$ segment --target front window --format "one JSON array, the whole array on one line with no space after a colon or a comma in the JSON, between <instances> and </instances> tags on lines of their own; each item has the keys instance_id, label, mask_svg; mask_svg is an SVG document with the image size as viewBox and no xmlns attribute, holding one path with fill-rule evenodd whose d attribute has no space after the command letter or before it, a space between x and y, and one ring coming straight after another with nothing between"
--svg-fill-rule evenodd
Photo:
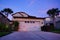
<instances>
[{"instance_id":1,"label":"front window","mask_svg":"<svg viewBox=\"0 0 60 40\"><path fill-rule=\"evenodd\" d=\"M40 23L43 24L43 22Z\"/></svg>"},{"instance_id":2,"label":"front window","mask_svg":"<svg viewBox=\"0 0 60 40\"><path fill-rule=\"evenodd\" d=\"M25 23L35 23L35 21L25 21Z\"/></svg>"}]
</instances>

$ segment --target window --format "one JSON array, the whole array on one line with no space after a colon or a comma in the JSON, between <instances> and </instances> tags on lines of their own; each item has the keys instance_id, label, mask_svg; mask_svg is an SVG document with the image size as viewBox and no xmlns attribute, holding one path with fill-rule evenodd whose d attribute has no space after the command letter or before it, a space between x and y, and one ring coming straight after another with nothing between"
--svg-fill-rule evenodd
<instances>
[{"instance_id":1,"label":"window","mask_svg":"<svg viewBox=\"0 0 60 40\"><path fill-rule=\"evenodd\" d=\"M29 23L29 21L25 21L25 23Z\"/></svg>"},{"instance_id":2,"label":"window","mask_svg":"<svg viewBox=\"0 0 60 40\"><path fill-rule=\"evenodd\" d=\"M31 22L36 23L34 21Z\"/></svg>"},{"instance_id":3,"label":"window","mask_svg":"<svg viewBox=\"0 0 60 40\"><path fill-rule=\"evenodd\" d=\"M43 22L40 23L43 24Z\"/></svg>"},{"instance_id":4,"label":"window","mask_svg":"<svg viewBox=\"0 0 60 40\"><path fill-rule=\"evenodd\" d=\"M33 21L25 21L25 23L36 23Z\"/></svg>"}]
</instances>

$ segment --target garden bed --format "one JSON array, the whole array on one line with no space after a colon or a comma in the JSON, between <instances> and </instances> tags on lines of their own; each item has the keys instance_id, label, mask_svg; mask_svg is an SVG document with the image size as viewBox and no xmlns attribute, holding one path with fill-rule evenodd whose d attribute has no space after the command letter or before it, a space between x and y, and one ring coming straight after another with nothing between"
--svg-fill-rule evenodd
<instances>
[{"instance_id":1,"label":"garden bed","mask_svg":"<svg viewBox=\"0 0 60 40\"><path fill-rule=\"evenodd\" d=\"M60 29L55 29L53 30L52 31L52 32L57 33L59 33L60 35Z\"/></svg>"}]
</instances>

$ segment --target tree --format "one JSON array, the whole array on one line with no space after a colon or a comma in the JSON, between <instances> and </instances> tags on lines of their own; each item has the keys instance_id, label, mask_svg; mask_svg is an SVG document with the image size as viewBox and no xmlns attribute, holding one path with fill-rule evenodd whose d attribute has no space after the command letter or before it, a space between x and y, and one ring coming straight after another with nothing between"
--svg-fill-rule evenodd
<instances>
[{"instance_id":1,"label":"tree","mask_svg":"<svg viewBox=\"0 0 60 40\"><path fill-rule=\"evenodd\" d=\"M56 25L55 22L55 16L59 15L60 10L57 8L51 8L53 9L49 9L47 12L47 13L53 20L54 27Z\"/></svg>"},{"instance_id":2,"label":"tree","mask_svg":"<svg viewBox=\"0 0 60 40\"><path fill-rule=\"evenodd\" d=\"M5 14L8 18L8 14L9 14L13 13L12 9L8 8L4 8L1 12L5 13Z\"/></svg>"}]
</instances>

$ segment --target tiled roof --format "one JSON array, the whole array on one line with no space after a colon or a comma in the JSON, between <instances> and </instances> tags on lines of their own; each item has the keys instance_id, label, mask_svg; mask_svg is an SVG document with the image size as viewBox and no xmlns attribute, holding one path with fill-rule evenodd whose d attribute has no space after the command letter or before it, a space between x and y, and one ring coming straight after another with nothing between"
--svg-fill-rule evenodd
<instances>
[{"instance_id":1,"label":"tiled roof","mask_svg":"<svg viewBox=\"0 0 60 40\"><path fill-rule=\"evenodd\" d=\"M28 18L39 19L46 19L44 18L43 18L32 16L29 15L24 12L16 12L16 13L12 15L14 18ZM21 16L23 17L17 16L19 15L15 16L13 15L18 14L23 15ZM28 15L27 16L29 17L24 17L24 15L23 14ZM24 13L22 14L21 13L22 13Z\"/></svg>"},{"instance_id":2,"label":"tiled roof","mask_svg":"<svg viewBox=\"0 0 60 40\"><path fill-rule=\"evenodd\" d=\"M17 12L11 15L14 17L15 14L20 14L23 18L26 14L28 18L29 15L24 12ZM16 16L15 15L15 17L16 17Z\"/></svg>"},{"instance_id":3,"label":"tiled roof","mask_svg":"<svg viewBox=\"0 0 60 40\"><path fill-rule=\"evenodd\" d=\"M5 19L6 17L8 21L10 21L5 15L0 12L0 13Z\"/></svg>"}]
</instances>

